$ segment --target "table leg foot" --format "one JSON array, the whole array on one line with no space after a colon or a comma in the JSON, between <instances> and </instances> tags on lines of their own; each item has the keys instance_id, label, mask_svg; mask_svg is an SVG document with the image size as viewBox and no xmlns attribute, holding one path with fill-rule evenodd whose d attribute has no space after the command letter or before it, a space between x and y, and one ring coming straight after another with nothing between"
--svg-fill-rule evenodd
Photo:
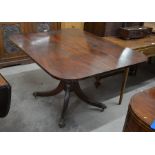
<instances>
[{"instance_id":1,"label":"table leg foot","mask_svg":"<svg viewBox=\"0 0 155 155\"><path fill-rule=\"evenodd\" d=\"M65 120L64 119L60 119L59 122L59 124L58 124L60 128L61 128L65 127Z\"/></svg>"},{"instance_id":2,"label":"table leg foot","mask_svg":"<svg viewBox=\"0 0 155 155\"><path fill-rule=\"evenodd\" d=\"M56 95L61 92L64 88L63 82L61 80L57 87L53 90L44 92L34 92L33 95L35 97L39 96L44 97L52 96Z\"/></svg>"},{"instance_id":3,"label":"table leg foot","mask_svg":"<svg viewBox=\"0 0 155 155\"><path fill-rule=\"evenodd\" d=\"M77 96L82 100L86 102L88 104L96 107L101 108L101 112L102 110L103 112L106 107L106 105L92 100L87 97L83 92L80 87L79 83L77 82L75 82L74 85L74 91Z\"/></svg>"}]
</instances>

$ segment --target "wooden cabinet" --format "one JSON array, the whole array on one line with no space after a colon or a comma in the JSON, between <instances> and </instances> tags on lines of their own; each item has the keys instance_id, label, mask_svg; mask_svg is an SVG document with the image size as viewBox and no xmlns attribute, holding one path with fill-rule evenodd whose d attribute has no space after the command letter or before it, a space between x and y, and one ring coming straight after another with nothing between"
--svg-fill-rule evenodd
<instances>
[{"instance_id":1,"label":"wooden cabinet","mask_svg":"<svg viewBox=\"0 0 155 155\"><path fill-rule=\"evenodd\" d=\"M33 33L34 32L49 32L53 30L56 30L61 29L61 23L49 22L37 22L35 23L31 23Z\"/></svg>"},{"instance_id":2,"label":"wooden cabinet","mask_svg":"<svg viewBox=\"0 0 155 155\"><path fill-rule=\"evenodd\" d=\"M84 30L92 33L96 35L101 37L111 35L116 35L117 31L118 28L122 26L122 23L118 22L117 23L115 22L86 22L84 25Z\"/></svg>"},{"instance_id":3,"label":"wooden cabinet","mask_svg":"<svg viewBox=\"0 0 155 155\"><path fill-rule=\"evenodd\" d=\"M27 24L27 26L23 23L0 23L0 65L1 67L11 65L20 63L21 60L24 61L28 59L28 57L18 48L9 40L9 36L16 33L26 33L24 32L29 30L24 29L29 26Z\"/></svg>"},{"instance_id":4,"label":"wooden cabinet","mask_svg":"<svg viewBox=\"0 0 155 155\"><path fill-rule=\"evenodd\" d=\"M17 47L9 40L9 36L13 34L18 34L23 33L23 34L27 33L36 32L45 32L59 29L61 28L61 24L60 23L50 22L38 22L34 23L30 22L9 22L3 23L1 21L0 26L0 68L2 67L19 64L24 63L32 61L31 60L24 52Z\"/></svg>"},{"instance_id":5,"label":"wooden cabinet","mask_svg":"<svg viewBox=\"0 0 155 155\"><path fill-rule=\"evenodd\" d=\"M84 25L84 30L92 33L96 35L101 37L108 36L117 36L117 32L118 28L124 26L122 27L128 26L143 25L143 23L141 22L85 22Z\"/></svg>"}]
</instances>

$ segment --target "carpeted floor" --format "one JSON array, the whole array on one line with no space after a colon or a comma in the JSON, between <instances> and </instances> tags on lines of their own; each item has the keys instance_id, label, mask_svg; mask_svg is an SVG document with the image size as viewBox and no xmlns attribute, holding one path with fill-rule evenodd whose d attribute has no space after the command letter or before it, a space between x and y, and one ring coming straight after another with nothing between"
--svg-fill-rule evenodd
<instances>
[{"instance_id":1,"label":"carpeted floor","mask_svg":"<svg viewBox=\"0 0 155 155\"><path fill-rule=\"evenodd\" d=\"M107 131L111 132L122 131L123 126L128 106L129 101L132 95L142 90L155 86L155 64L144 64L146 63L140 65L136 76L129 76L128 81L122 104L117 106L119 91L120 87L121 75L117 75L103 79L100 87L96 89L94 85L94 78L91 78L81 81L80 82L82 88L85 93L92 98L98 101L103 102L107 105L107 109L103 112L101 112L94 108L86 104L78 98L72 93L68 112L66 118L66 127L61 129L57 125L60 115L61 110L63 103L64 92L56 96L52 97L43 98L39 97L35 99L32 95L33 91L44 90L52 89L58 85L58 81L52 78L37 66L33 67L30 65L20 66L4 69L0 71L6 78L12 86L12 99L10 112L6 118L0 118L0 131L7 132L7 131L18 132L27 132L31 131L33 132L37 131L54 132L59 131L63 132L94 131L98 132Z\"/></svg>"}]
</instances>

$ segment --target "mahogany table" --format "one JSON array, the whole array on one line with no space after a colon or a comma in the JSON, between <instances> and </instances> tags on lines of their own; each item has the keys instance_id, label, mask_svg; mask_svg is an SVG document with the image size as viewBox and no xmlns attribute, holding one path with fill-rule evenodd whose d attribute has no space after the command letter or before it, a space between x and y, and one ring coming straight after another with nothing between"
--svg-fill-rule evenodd
<instances>
[{"instance_id":1,"label":"mahogany table","mask_svg":"<svg viewBox=\"0 0 155 155\"><path fill-rule=\"evenodd\" d=\"M125 132L148 132L155 131L150 127L152 123L155 119L155 87L148 89L140 92L136 94L131 98L125 122L123 130Z\"/></svg>"},{"instance_id":2,"label":"mahogany table","mask_svg":"<svg viewBox=\"0 0 155 155\"><path fill-rule=\"evenodd\" d=\"M149 35L143 38L137 39L135 39L125 40L115 36L109 36L103 37L103 40L106 40L118 45L124 48L127 47L144 54L145 55L146 55L150 63L151 61L151 59L154 55L155 57L155 35L153 34L151 35ZM101 83L100 82L100 80L103 78L107 76L105 75L100 75L102 76L98 76L97 75L96 80L95 84L97 88ZM132 75L136 75L137 69L137 64L135 65L130 67L130 74ZM121 100L118 102L121 103ZM117 73L119 72L115 72L113 73ZM109 74L112 75L114 74ZM122 96L121 94L120 96Z\"/></svg>"},{"instance_id":3,"label":"mahogany table","mask_svg":"<svg viewBox=\"0 0 155 155\"><path fill-rule=\"evenodd\" d=\"M65 125L65 118L64 118L68 105L71 91L74 91L77 96L81 99L87 103L100 109L103 111L106 107L104 104L94 101L86 96L82 91L79 84L79 80L98 75L102 73L107 73L116 70L125 69L127 73L129 66L146 61L146 58L143 54L136 52L129 48L123 48L108 41L102 39L94 35L87 32L76 29L65 29L62 30L44 33L34 33L22 35L20 34L11 36L10 40L11 40L28 55L43 69L51 76L61 81L60 82L57 88L51 91L43 92L35 92L33 96L51 96L55 95L59 93L63 90L65 91L64 104L59 122L59 126L62 127Z\"/></svg>"}]
</instances>

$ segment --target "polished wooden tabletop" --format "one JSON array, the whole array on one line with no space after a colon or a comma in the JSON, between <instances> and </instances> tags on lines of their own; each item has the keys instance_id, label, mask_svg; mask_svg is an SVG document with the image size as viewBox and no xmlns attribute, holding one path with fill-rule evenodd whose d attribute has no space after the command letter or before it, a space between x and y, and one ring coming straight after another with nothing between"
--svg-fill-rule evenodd
<instances>
[{"instance_id":1,"label":"polished wooden tabletop","mask_svg":"<svg viewBox=\"0 0 155 155\"><path fill-rule=\"evenodd\" d=\"M33 33L24 35L20 34L11 36L10 39L12 41L20 48L26 53L38 64L48 73L52 76L58 79L82 79L88 77L105 72L106 72L126 67L139 63L146 61L146 57L143 54L136 52L129 48L123 48L117 45L106 40L84 31L76 29L65 29L63 30L55 31L48 33Z\"/></svg>"},{"instance_id":2,"label":"polished wooden tabletop","mask_svg":"<svg viewBox=\"0 0 155 155\"><path fill-rule=\"evenodd\" d=\"M132 111L138 116L139 120L143 121L144 122L149 126L150 126L153 121L154 119L155 121L155 87L148 89L138 93L132 97L130 104Z\"/></svg>"},{"instance_id":3,"label":"polished wooden tabletop","mask_svg":"<svg viewBox=\"0 0 155 155\"><path fill-rule=\"evenodd\" d=\"M105 39L114 43L121 46L122 47L128 47L133 49L137 49L142 48L150 47L154 46L155 48L155 35L150 35L143 38L137 39L126 40L113 36L104 37L104 39Z\"/></svg>"}]
</instances>

